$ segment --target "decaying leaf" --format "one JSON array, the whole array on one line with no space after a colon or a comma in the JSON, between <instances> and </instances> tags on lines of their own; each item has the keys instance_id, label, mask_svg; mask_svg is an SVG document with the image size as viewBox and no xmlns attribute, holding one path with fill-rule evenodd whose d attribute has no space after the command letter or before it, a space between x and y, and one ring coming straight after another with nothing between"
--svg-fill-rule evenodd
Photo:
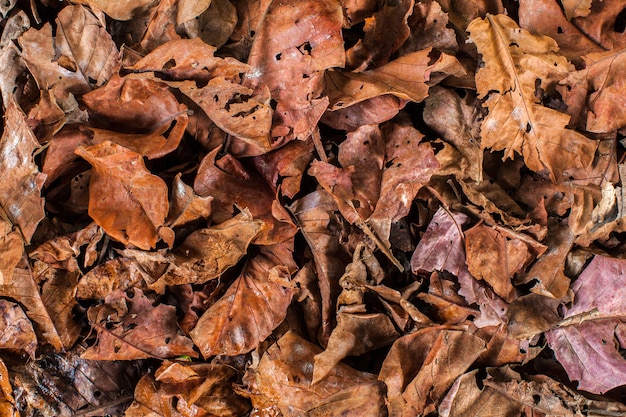
<instances>
[{"instance_id":1,"label":"decaying leaf","mask_svg":"<svg viewBox=\"0 0 626 417\"><path fill-rule=\"evenodd\" d=\"M40 173L34 161L34 153L39 149L39 144L27 124L24 114L16 103L12 99L7 105L5 116L5 128L0 139L0 154L4 157L0 158L0 170L5 173L0 186L0 206L6 214L11 222L19 226L24 240L29 243L39 223L45 216L41 191L46 176Z\"/></svg>"},{"instance_id":2,"label":"decaying leaf","mask_svg":"<svg viewBox=\"0 0 626 417\"><path fill-rule=\"evenodd\" d=\"M23 59L41 90L53 89L57 98L64 98L68 93L81 94L106 83L119 67L119 52L109 33L105 29L104 15L95 13L80 5L71 5L62 9L56 20L56 36L52 37L52 26L48 23L38 30L33 27L21 36L20 45L23 49Z\"/></svg>"},{"instance_id":3,"label":"decaying leaf","mask_svg":"<svg viewBox=\"0 0 626 417\"><path fill-rule=\"evenodd\" d=\"M623 282L626 276L626 263L622 260L596 255L572 285L571 288L574 293L574 300L570 308L563 308L563 320L545 334L550 346L572 380L577 380L579 389L595 393L603 393L617 386L623 385L626 380L626 361L617 350L624 347L624 325L622 321L624 307L622 301L626 287Z\"/></svg>"},{"instance_id":4,"label":"decaying leaf","mask_svg":"<svg viewBox=\"0 0 626 417\"><path fill-rule=\"evenodd\" d=\"M37 346L37 338L33 329L32 324L22 309L18 304L2 299L0 302L0 349L8 349L16 351L23 351L29 354L31 358L35 358L35 353ZM2 375L3 382L6 375ZM3 395L8 394L3 390ZM0 407L2 407L2 401L0 401Z\"/></svg>"},{"instance_id":5,"label":"decaying leaf","mask_svg":"<svg viewBox=\"0 0 626 417\"><path fill-rule=\"evenodd\" d=\"M256 367L248 371L245 377L247 393L256 409L262 409L270 406L278 410L285 416L322 416L337 412L346 416L380 416L385 407L382 391L382 384L376 381L374 375L357 371L343 364L339 364L331 370L325 379L316 384L312 384L314 355L320 353L320 348L302 338L293 332L288 332L267 350Z\"/></svg>"},{"instance_id":6,"label":"decaying leaf","mask_svg":"<svg viewBox=\"0 0 626 417\"><path fill-rule=\"evenodd\" d=\"M277 147L293 139L304 140L310 136L328 104L327 98L322 97L324 70L334 67L342 67L345 61L341 29L343 18L340 3L333 1L298 0L294 2L271 2L254 38L254 42L248 59L251 69L246 75L246 84L252 88L261 90L267 87L276 103L271 133L273 147Z\"/></svg>"},{"instance_id":7,"label":"decaying leaf","mask_svg":"<svg viewBox=\"0 0 626 417\"><path fill-rule=\"evenodd\" d=\"M88 315L91 323L98 335L98 340L95 346L88 348L82 355L82 359L99 360L125 360L150 358L154 357L163 359L186 355L196 357L197 353L193 350L191 340L184 336L178 328L175 307L162 304L154 305L154 301L145 296L141 290L135 289L130 292L131 297L118 289L107 296L103 305L90 308Z\"/></svg>"},{"instance_id":8,"label":"decaying leaf","mask_svg":"<svg viewBox=\"0 0 626 417\"><path fill-rule=\"evenodd\" d=\"M476 73L476 83L480 98L487 98L485 104L490 110L481 127L482 140L481 147L504 151L504 158L514 158L515 151L522 155L527 166L536 173L547 170L552 181L561 181L569 177L568 171L576 167L586 168L590 166L597 144L583 135L565 127L570 122L567 115L541 105L535 94L537 88L548 89L563 78L571 68L566 59L557 54L558 47L551 38L534 35L518 27L514 21L502 14L473 21L468 27L470 37L482 55L486 65Z\"/></svg>"}]
</instances>

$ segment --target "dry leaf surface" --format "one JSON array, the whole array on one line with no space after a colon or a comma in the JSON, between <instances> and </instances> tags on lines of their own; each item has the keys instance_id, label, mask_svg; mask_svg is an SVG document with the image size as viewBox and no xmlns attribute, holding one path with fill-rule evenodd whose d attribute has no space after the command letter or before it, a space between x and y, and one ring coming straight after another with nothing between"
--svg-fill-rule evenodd
<instances>
[{"instance_id":1,"label":"dry leaf surface","mask_svg":"<svg viewBox=\"0 0 626 417\"><path fill-rule=\"evenodd\" d=\"M7 0L0 4L0 112L0 394L0 415L15 416L435 416L615 416L626 415L625 241L626 213L625 11L623 2L592 0L322 0L77 0L72 2Z\"/></svg>"}]
</instances>

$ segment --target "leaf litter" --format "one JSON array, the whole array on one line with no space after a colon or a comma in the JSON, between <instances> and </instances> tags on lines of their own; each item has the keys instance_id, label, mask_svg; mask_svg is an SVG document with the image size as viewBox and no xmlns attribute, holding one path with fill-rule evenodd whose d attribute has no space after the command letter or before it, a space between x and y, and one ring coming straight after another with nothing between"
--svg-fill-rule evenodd
<instances>
[{"instance_id":1,"label":"leaf litter","mask_svg":"<svg viewBox=\"0 0 626 417\"><path fill-rule=\"evenodd\" d=\"M554 0L388 1L353 0L73 1L34 1L1 4L0 78L3 118L0 147L0 414L10 416L419 416L626 415L625 187L626 114L624 108L626 25L623 2Z\"/></svg>"}]
</instances>

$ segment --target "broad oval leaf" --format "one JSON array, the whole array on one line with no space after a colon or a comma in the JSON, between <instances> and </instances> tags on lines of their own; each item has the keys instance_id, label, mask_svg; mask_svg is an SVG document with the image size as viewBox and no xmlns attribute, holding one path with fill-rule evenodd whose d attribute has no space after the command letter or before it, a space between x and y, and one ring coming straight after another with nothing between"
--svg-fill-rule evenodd
<instances>
[{"instance_id":1,"label":"broad oval leaf","mask_svg":"<svg viewBox=\"0 0 626 417\"><path fill-rule=\"evenodd\" d=\"M216 355L224 355L233 356L248 352L257 347L285 318L292 296L292 292L286 267L275 264L270 257L260 254L248 261L241 274L229 288L224 295L201 316L196 326L190 333L192 339L205 358Z\"/></svg>"},{"instance_id":2,"label":"broad oval leaf","mask_svg":"<svg viewBox=\"0 0 626 417\"><path fill-rule=\"evenodd\" d=\"M78 147L74 152L89 162L94 167L90 182L89 214L97 224L101 226L107 234L125 244L130 244L146 250L155 247L163 229L169 206L167 185L158 177L151 174L145 166L141 155L114 143L107 141L87 147Z\"/></svg>"}]
</instances>

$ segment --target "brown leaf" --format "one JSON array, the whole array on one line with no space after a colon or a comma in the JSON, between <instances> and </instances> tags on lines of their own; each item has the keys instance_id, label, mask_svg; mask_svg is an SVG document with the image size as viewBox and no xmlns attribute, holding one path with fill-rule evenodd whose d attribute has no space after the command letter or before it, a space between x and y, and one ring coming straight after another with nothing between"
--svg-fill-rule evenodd
<instances>
[{"instance_id":1,"label":"brown leaf","mask_svg":"<svg viewBox=\"0 0 626 417\"><path fill-rule=\"evenodd\" d=\"M293 198L300 190L302 178L312 158L314 149L312 141L293 141L278 149L263 155L254 158L253 161L256 169L273 188L276 192L280 187L280 194L288 198Z\"/></svg>"},{"instance_id":2,"label":"brown leaf","mask_svg":"<svg viewBox=\"0 0 626 417\"><path fill-rule=\"evenodd\" d=\"M332 111L326 111L322 117L321 122L336 129L342 130L353 131L364 125L377 125L392 119L401 110L402 110L408 102L400 99L393 95L385 94L363 101L361 101L350 106Z\"/></svg>"},{"instance_id":3,"label":"brown leaf","mask_svg":"<svg viewBox=\"0 0 626 417\"><path fill-rule=\"evenodd\" d=\"M429 90L429 96L425 99L424 120L429 127L441 135L445 141L455 146L464 158L469 161L469 168L463 172L466 176L475 181L482 181L482 151L480 147L480 125L479 121L481 116L475 95L464 90L465 97L461 97L457 92L436 85Z\"/></svg>"},{"instance_id":4,"label":"brown leaf","mask_svg":"<svg viewBox=\"0 0 626 417\"><path fill-rule=\"evenodd\" d=\"M207 10L201 13L197 19L193 19L188 21L184 24L185 30L189 38L193 38L198 37L208 44L219 48L227 42L233 33L238 23L238 18L237 9L233 6L229 0L212 0ZM186 3L198 3L193 1L189 1Z\"/></svg>"},{"instance_id":5,"label":"brown leaf","mask_svg":"<svg viewBox=\"0 0 626 417\"><path fill-rule=\"evenodd\" d=\"M618 50L626 47L626 36L622 31L618 30L620 17L623 10L623 4L611 2L596 2L591 2L591 13L584 17L578 17L574 19L574 23L595 42L606 50Z\"/></svg>"},{"instance_id":6,"label":"brown leaf","mask_svg":"<svg viewBox=\"0 0 626 417\"><path fill-rule=\"evenodd\" d=\"M33 272L39 281L44 281L41 291L43 304L50 316L64 348L69 350L79 338L81 331L81 327L74 318L74 314L73 310L77 303L74 297L80 272L76 271L72 272L61 269L52 268L42 263L37 262L33 268Z\"/></svg>"},{"instance_id":7,"label":"brown leaf","mask_svg":"<svg viewBox=\"0 0 626 417\"><path fill-rule=\"evenodd\" d=\"M169 41L160 45L133 65L125 68L129 71L142 73L151 72L164 80L173 80L177 81L190 80L203 84L216 77L223 77L228 80L238 80L241 74L249 69L249 66L232 58L220 58L213 56L217 48L207 44L197 37L196 39L182 39Z\"/></svg>"},{"instance_id":8,"label":"brown leaf","mask_svg":"<svg viewBox=\"0 0 626 417\"><path fill-rule=\"evenodd\" d=\"M407 21L413 10L414 1L403 0L392 3L384 3L371 17L367 19L363 28L364 36L357 43L346 51L346 60L348 68L360 71L381 66L388 62L390 56L395 51L408 39L410 32Z\"/></svg>"},{"instance_id":9,"label":"brown leaf","mask_svg":"<svg viewBox=\"0 0 626 417\"><path fill-rule=\"evenodd\" d=\"M25 241L29 243L40 221L45 217L44 208L44 200L41 196L41 190L46 177L40 173L34 159L34 153L39 149L39 144L26 123L25 116L16 103L12 99L6 106L4 130L0 142L0 171L4 173L3 179L0 185L0 205L12 223L18 225Z\"/></svg>"},{"instance_id":10,"label":"brown leaf","mask_svg":"<svg viewBox=\"0 0 626 417\"><path fill-rule=\"evenodd\" d=\"M108 295L105 300L105 304L89 308L88 315L91 323L98 335L98 340L95 346L90 347L81 355L83 359L96 360L124 360L150 358L154 357L163 359L186 355L196 358L197 354L193 349L191 340L182 334L178 327L175 307L163 304L154 305L155 301L150 299L139 289L133 289L129 296L120 290L116 290Z\"/></svg>"},{"instance_id":11,"label":"brown leaf","mask_svg":"<svg viewBox=\"0 0 626 417\"><path fill-rule=\"evenodd\" d=\"M81 277L77 284L75 297L78 299L91 299L104 300L106 296L118 289L122 291L126 291L134 287L143 289L145 282L151 282L151 279L135 260L122 257L117 257L101 264L92 269Z\"/></svg>"},{"instance_id":12,"label":"brown leaf","mask_svg":"<svg viewBox=\"0 0 626 417\"><path fill-rule=\"evenodd\" d=\"M150 374L143 377L137 384L134 395L134 401L125 412L124 416L143 416L148 415L169 416L192 415L207 415L232 416L245 414L249 410L249 405L245 399L237 395L232 389L230 381L235 374L234 369L223 364L190 364L174 363L165 361L156 371L155 375Z\"/></svg>"},{"instance_id":13,"label":"brown leaf","mask_svg":"<svg viewBox=\"0 0 626 417\"><path fill-rule=\"evenodd\" d=\"M210 80L206 86L198 88L194 82L188 81L177 85L180 91L196 103L218 127L249 145L249 149L242 153L246 156L263 154L272 149L269 136L272 122L272 109L269 102L269 94L265 91L255 95L252 90L239 84L231 82L223 77L215 77Z\"/></svg>"},{"instance_id":14,"label":"brown leaf","mask_svg":"<svg viewBox=\"0 0 626 417\"><path fill-rule=\"evenodd\" d=\"M548 234L545 243L548 248L547 252L540 257L528 271L517 279L515 283L528 283L535 279L539 282L530 290L535 293L559 299L565 297L569 288L570 280L564 273L564 268L567 256L572 248L574 241L574 236L566 223L549 222L548 229Z\"/></svg>"},{"instance_id":15,"label":"brown leaf","mask_svg":"<svg viewBox=\"0 0 626 417\"><path fill-rule=\"evenodd\" d=\"M63 349L63 342L55 326L55 322L48 311L38 285L35 281L31 271L19 267L14 269L12 282L5 282L0 285L0 295L14 300L23 306L29 319L33 322L38 339L49 343L55 350L60 351Z\"/></svg>"},{"instance_id":16,"label":"brown leaf","mask_svg":"<svg viewBox=\"0 0 626 417\"><path fill-rule=\"evenodd\" d=\"M348 252L341 242L345 233L342 229L341 218L338 214L338 207L332 195L323 190L310 193L293 203L289 208L296 218L308 245L311 249L318 278L318 283L321 300L321 329L319 338L324 345L330 335L336 309L336 299L340 292L339 280L343 274L351 258Z\"/></svg>"},{"instance_id":17,"label":"brown leaf","mask_svg":"<svg viewBox=\"0 0 626 417\"><path fill-rule=\"evenodd\" d=\"M299 0L295 2L271 2L262 22L255 36L248 60L251 69L246 75L246 84L255 90L267 87L276 103L271 134L273 149L293 139L305 140L310 136L328 104L327 98L322 97L323 83L323 70L334 67L342 67L344 63L344 53L341 29L343 18L340 3L329 0L316 1L308 0Z\"/></svg>"},{"instance_id":18,"label":"brown leaf","mask_svg":"<svg viewBox=\"0 0 626 417\"><path fill-rule=\"evenodd\" d=\"M184 183L181 178L183 174L179 173L174 179L172 189L172 193L170 210L166 224L171 227L181 226L200 219L209 219L211 212L211 204L213 197L209 196L205 197L201 197L195 194L192 187Z\"/></svg>"},{"instance_id":19,"label":"brown leaf","mask_svg":"<svg viewBox=\"0 0 626 417\"><path fill-rule=\"evenodd\" d=\"M320 353L320 348L303 339L291 330L282 337L266 351L256 368L249 370L244 378L255 409L262 409L270 405L280 410L284 416L324 416L338 412L346 416L378 416L386 414L381 384L377 383L373 375L357 371L343 364L339 364L318 384L312 385L314 355Z\"/></svg>"},{"instance_id":20,"label":"brown leaf","mask_svg":"<svg viewBox=\"0 0 626 417\"><path fill-rule=\"evenodd\" d=\"M568 111L576 119L582 117L586 130L597 133L608 132L619 129L626 126L626 111L618 104L622 97L620 93L623 83L621 68L626 65L626 53L621 49L620 51L613 51L592 53L582 57L587 67L560 82L566 88L562 90L565 94L564 98L569 107L581 112L578 114Z\"/></svg>"},{"instance_id":21,"label":"brown leaf","mask_svg":"<svg viewBox=\"0 0 626 417\"><path fill-rule=\"evenodd\" d=\"M18 231L11 231L11 228L9 224L3 220L0 220L0 228L2 229L0 235L0 252L2 256L0 259L0 285L10 285L13 281L13 274L14 270L24 255L24 249L22 237Z\"/></svg>"},{"instance_id":22,"label":"brown leaf","mask_svg":"<svg viewBox=\"0 0 626 417\"><path fill-rule=\"evenodd\" d=\"M162 295L166 285L201 284L218 277L229 268L237 264L242 257L246 254L250 243L255 238L262 228L263 224L260 220L254 220L248 210L244 209L241 213L229 220L209 228L194 230L174 251L175 259L169 269L157 280L148 286Z\"/></svg>"},{"instance_id":23,"label":"brown leaf","mask_svg":"<svg viewBox=\"0 0 626 417\"><path fill-rule=\"evenodd\" d=\"M480 224L465 232L466 256L468 268L471 274L478 279L483 279L488 282L495 292L506 301L510 302L517 298L516 290L511 283L516 274L522 273L538 254L524 241L482 224ZM543 252L547 248L543 247Z\"/></svg>"},{"instance_id":24,"label":"brown leaf","mask_svg":"<svg viewBox=\"0 0 626 417\"><path fill-rule=\"evenodd\" d=\"M561 53L574 63L581 63L581 56L593 52L601 52L605 50L593 39L581 29L576 20L572 21L575 14L580 13L576 9L585 7L585 3L591 4L590 0L520 0L520 6L519 23L521 27L534 33L549 36L557 42ZM572 3L577 3L573 8Z\"/></svg>"},{"instance_id":25,"label":"brown leaf","mask_svg":"<svg viewBox=\"0 0 626 417\"><path fill-rule=\"evenodd\" d=\"M284 319L292 297L292 292L288 272L284 266L276 264L266 256L259 254L248 261L241 274L229 288L224 295L201 316L196 326L190 333L195 345L199 348L205 358L215 355L225 355L232 356L248 352L255 348L272 333L272 332Z\"/></svg>"},{"instance_id":26,"label":"brown leaf","mask_svg":"<svg viewBox=\"0 0 626 417\"><path fill-rule=\"evenodd\" d=\"M22 350L27 353L31 358L35 358L35 352L37 348L37 339L32 324L22 309L18 304L2 299L0 302L0 349L7 349L19 351ZM3 395L11 394L4 391L4 387L2 387ZM3 401L0 400L0 409L4 406Z\"/></svg>"},{"instance_id":27,"label":"brown leaf","mask_svg":"<svg viewBox=\"0 0 626 417\"><path fill-rule=\"evenodd\" d=\"M141 155L106 140L105 142L87 147L78 147L74 152L92 164L94 172L91 177L90 186L89 215L113 238L125 244L131 244L143 249L153 248L161 236L167 242L166 228L163 227L168 210L167 186L161 179L149 173L144 164Z\"/></svg>"},{"instance_id":28,"label":"brown leaf","mask_svg":"<svg viewBox=\"0 0 626 417\"><path fill-rule=\"evenodd\" d=\"M187 0L180 0L178 3L178 11L176 21L177 25L180 25L201 15L204 11L208 9L212 2L211 0L203 0L199 1Z\"/></svg>"},{"instance_id":29,"label":"brown leaf","mask_svg":"<svg viewBox=\"0 0 626 417\"><path fill-rule=\"evenodd\" d=\"M504 157L513 159L515 151L522 154L527 167L536 172L547 170L552 180L556 182L569 178L568 170L578 167L588 168L592 161L597 144L579 133L564 127L570 122L567 115L541 105L534 92L538 88L548 89L550 84L561 80L571 68L566 59L557 54L558 47L552 39L535 35L519 29L513 20L503 14L473 21L468 28L472 40L483 57L485 64L476 74L476 81L479 98L487 97L486 104L490 112L481 125L482 147L505 151ZM537 78L542 82L539 86L534 85Z\"/></svg>"},{"instance_id":30,"label":"brown leaf","mask_svg":"<svg viewBox=\"0 0 626 417\"><path fill-rule=\"evenodd\" d=\"M312 384L317 384L325 378L337 365L343 359L348 356L357 356L388 345L399 336L388 316L380 313L364 314L353 314L340 311L337 315L337 325L331 333L325 351L314 356L314 368Z\"/></svg>"},{"instance_id":31,"label":"brown leaf","mask_svg":"<svg viewBox=\"0 0 626 417\"><path fill-rule=\"evenodd\" d=\"M35 78L41 90L53 89L57 98L65 97L68 93L81 94L106 83L119 67L119 52L109 33L105 29L104 16L95 14L90 10L80 5L70 5L59 12L56 21L56 36L52 37L52 29L50 23L37 30L33 28L20 37L20 45L23 50L23 58L29 70Z\"/></svg>"},{"instance_id":32,"label":"brown leaf","mask_svg":"<svg viewBox=\"0 0 626 417\"><path fill-rule=\"evenodd\" d=\"M2 94L2 98L5 108L14 99L15 95L19 95L24 88L17 82L17 78L26 70L26 66L22 58L18 47L12 43L0 48L0 64L4 69L4 71L0 72L0 91Z\"/></svg>"},{"instance_id":33,"label":"brown leaf","mask_svg":"<svg viewBox=\"0 0 626 417\"><path fill-rule=\"evenodd\" d=\"M263 228L253 241L254 244L269 245L287 240L295 234L295 227L284 208L278 204L271 189L257 173L246 170L237 159L228 154L222 158L216 161L219 149L215 149L202 160L193 186L196 193L201 196L210 196L214 197L212 218L217 224L231 218L234 206L249 209L254 218L264 221Z\"/></svg>"},{"instance_id":34,"label":"brown leaf","mask_svg":"<svg viewBox=\"0 0 626 417\"><path fill-rule=\"evenodd\" d=\"M127 133L153 133L147 137L138 136L136 140L132 142L130 134L127 140L116 140L114 135L110 138L106 138L105 133L94 128L95 136L93 142L97 143L107 139L137 151L151 159L161 157L177 148L184 132L187 121L186 106L179 103L165 84L146 79L127 79L114 75L106 85L84 95L81 100L90 112L92 126ZM164 133L172 128L171 134Z\"/></svg>"},{"instance_id":35,"label":"brown leaf","mask_svg":"<svg viewBox=\"0 0 626 417\"><path fill-rule=\"evenodd\" d=\"M89 5L90 7L94 6L102 11L115 20L127 21L138 15L143 14L156 0L142 0L138 1L132 0L77 0L76 3Z\"/></svg>"},{"instance_id":36,"label":"brown leaf","mask_svg":"<svg viewBox=\"0 0 626 417\"><path fill-rule=\"evenodd\" d=\"M438 50L450 53L455 52L458 46L455 31L448 27L448 14L443 11L439 2L433 1L416 2L412 13L408 18L407 23L411 31L408 38L398 52L403 55L409 52L415 51L431 47Z\"/></svg>"},{"instance_id":37,"label":"brown leaf","mask_svg":"<svg viewBox=\"0 0 626 417\"><path fill-rule=\"evenodd\" d=\"M391 415L425 415L435 410L438 403L457 377L465 372L485 348L484 341L462 329L458 329L435 326L422 329L402 337L394 343L381 368L379 379L386 383ZM411 361L403 360L411 357Z\"/></svg>"}]
</instances>

